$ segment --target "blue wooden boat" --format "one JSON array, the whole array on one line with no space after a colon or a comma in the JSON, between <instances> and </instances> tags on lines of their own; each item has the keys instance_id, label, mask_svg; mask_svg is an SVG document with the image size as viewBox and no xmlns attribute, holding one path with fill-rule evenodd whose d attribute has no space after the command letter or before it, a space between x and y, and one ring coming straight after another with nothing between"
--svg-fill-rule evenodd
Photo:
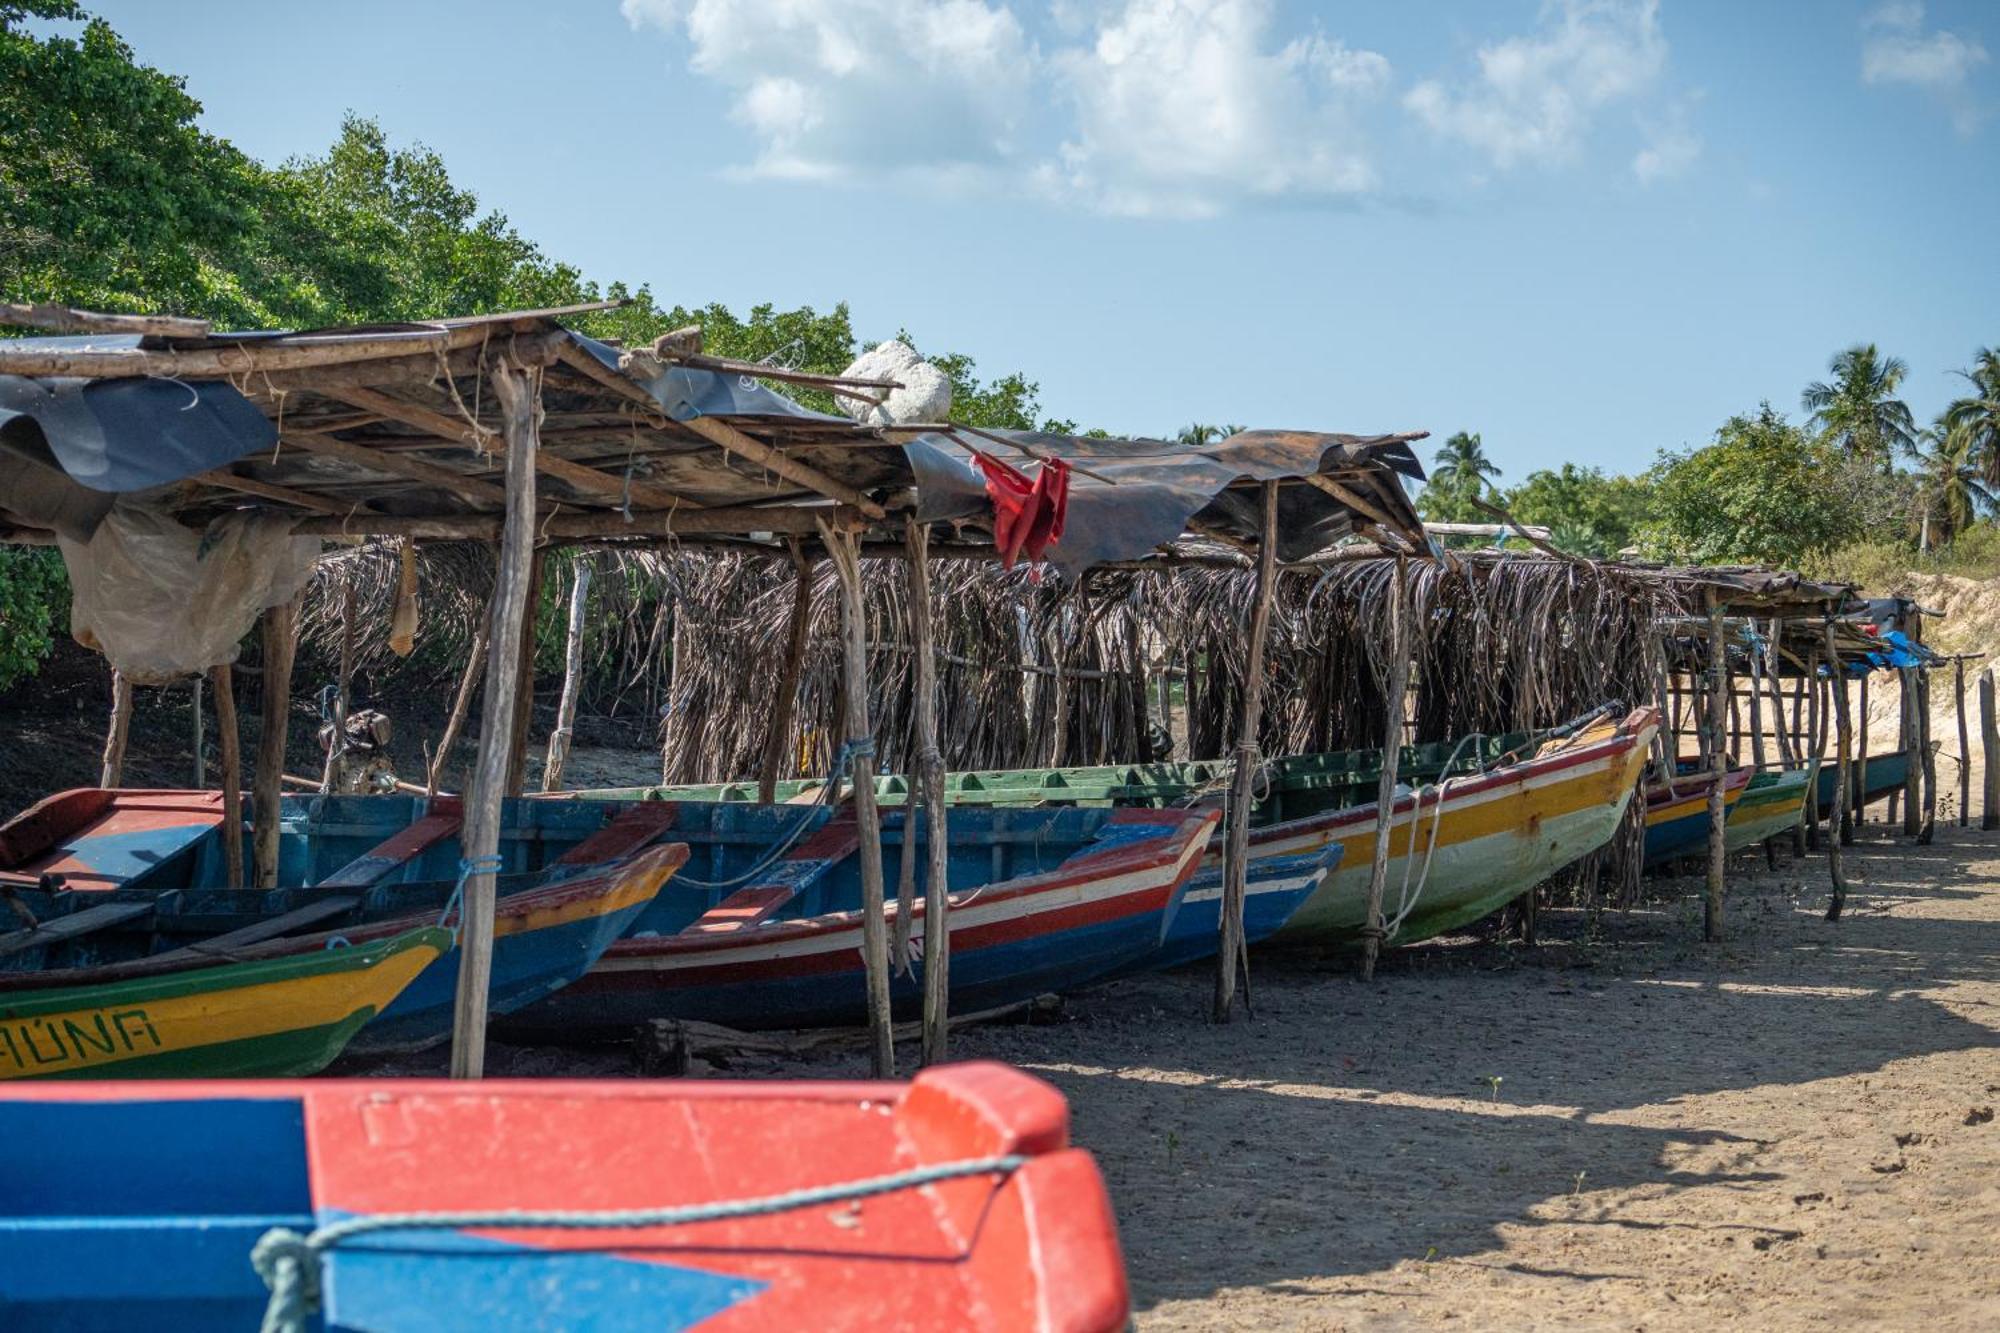
<instances>
[{"instance_id":1,"label":"blue wooden boat","mask_svg":"<svg viewBox=\"0 0 2000 1333\"><path fill-rule=\"evenodd\" d=\"M1862 799L1863 806L1904 789L1908 775L1909 755L1907 750L1896 750L1883 753L1870 753L1867 763L1867 790ZM1817 797L1822 817L1829 816L1834 807L1838 766L1833 760L1822 760L1818 778ZM1858 767L1851 762L1850 775Z\"/></svg>"},{"instance_id":2,"label":"blue wooden boat","mask_svg":"<svg viewBox=\"0 0 2000 1333\"><path fill-rule=\"evenodd\" d=\"M303 886L260 891L227 888L219 821L189 834L184 823L170 824L160 849L136 846L138 831L120 810L198 809L204 803L169 793L111 791L67 794L35 808L34 840L17 823L0 830L0 843L26 852L34 873L0 871L16 913L38 924L0 937L0 982L8 988L149 976L222 962L267 960L320 950L335 940L361 944L441 922L457 883L461 810L456 798L368 797L288 798L281 817L280 882ZM639 810L562 841L551 854L536 837L503 836L489 1004L500 1015L542 999L583 974L636 919L685 857L685 848L670 844L642 852L662 831L654 812ZM452 949L414 980L347 1045L355 1053L420 1049L450 1035L460 955ZM119 821L117 861L106 854L105 824ZM68 829L49 812L70 811L79 825Z\"/></svg>"},{"instance_id":3,"label":"blue wooden boat","mask_svg":"<svg viewBox=\"0 0 2000 1333\"><path fill-rule=\"evenodd\" d=\"M1713 771L1678 775L1672 779L1646 788L1646 823L1643 862L1648 867L1659 865L1678 857L1695 855L1707 848L1709 832L1708 799L1717 779ZM1753 770L1746 767L1727 772L1724 781L1725 812L1737 803L1749 783Z\"/></svg>"},{"instance_id":4,"label":"blue wooden boat","mask_svg":"<svg viewBox=\"0 0 2000 1333\"><path fill-rule=\"evenodd\" d=\"M911 1083L349 1080L32 1085L0 1089L0 1138L34 1149L10 1154L0 1195L0 1329L201 1333L259 1328L272 1297L251 1256L260 1247L276 1285L285 1281L269 1258L284 1240L340 1223L374 1224L442 1210L492 1221L373 1230L299 1258L318 1293L301 1323L331 1331L654 1329L776 1330L856 1328L1110 1333L1127 1325L1129 1298L1109 1198L1090 1155L1070 1146L1063 1097L1033 1077L990 1062L927 1070ZM753 1215L601 1230L520 1227L521 1212L693 1209L776 1199ZM818 1190L813 1207L777 1199ZM919 1189L916 1171L945 1177ZM882 1187L856 1203L861 1182Z\"/></svg>"},{"instance_id":5,"label":"blue wooden boat","mask_svg":"<svg viewBox=\"0 0 2000 1333\"><path fill-rule=\"evenodd\" d=\"M653 802L625 806L577 801L541 803L545 838L562 819L586 828L608 810L668 812L663 836L691 845L688 868L582 980L505 1021L509 1033L550 1037L623 1031L658 1016L700 1019L749 1029L849 1024L865 1017L857 822L845 807ZM955 1011L981 1010L1088 983L1153 958L1161 951L1218 817L1213 811L1134 809L960 809L949 810L950 1004ZM909 954L892 978L892 1000L900 1012L914 1012L922 997L923 890L920 882ZM908 828L903 811L888 811L881 821L885 858L893 866ZM925 819L917 819L918 866L924 866Z\"/></svg>"},{"instance_id":6,"label":"blue wooden boat","mask_svg":"<svg viewBox=\"0 0 2000 1333\"><path fill-rule=\"evenodd\" d=\"M1244 907L1245 944L1257 944L1272 937L1289 922L1341 863L1345 845L1333 840L1306 854L1252 855L1247 859ZM1223 882L1222 866L1209 857L1188 885L1159 949L1117 972L1122 975L1186 965L1213 957L1218 946Z\"/></svg>"}]
</instances>

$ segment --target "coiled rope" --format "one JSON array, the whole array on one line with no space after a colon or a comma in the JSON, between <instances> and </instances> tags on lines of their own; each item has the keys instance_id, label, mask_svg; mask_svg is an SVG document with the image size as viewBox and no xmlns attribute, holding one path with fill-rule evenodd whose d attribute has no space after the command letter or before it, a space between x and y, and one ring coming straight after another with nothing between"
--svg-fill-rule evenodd
<instances>
[{"instance_id":1,"label":"coiled rope","mask_svg":"<svg viewBox=\"0 0 2000 1333\"><path fill-rule=\"evenodd\" d=\"M262 1333L305 1333L322 1300L321 1268L323 1255L361 1236L397 1231L483 1229L589 1230L652 1228L770 1215L830 1203L847 1202L987 1173L1005 1178L1031 1160L1025 1155L1004 1155L938 1164L853 1182L797 1190L758 1198L653 1209L589 1211L575 1210L509 1210L403 1213L354 1218L320 1227L305 1236L283 1226L269 1230L254 1245L249 1259L271 1293L261 1326Z\"/></svg>"}]
</instances>

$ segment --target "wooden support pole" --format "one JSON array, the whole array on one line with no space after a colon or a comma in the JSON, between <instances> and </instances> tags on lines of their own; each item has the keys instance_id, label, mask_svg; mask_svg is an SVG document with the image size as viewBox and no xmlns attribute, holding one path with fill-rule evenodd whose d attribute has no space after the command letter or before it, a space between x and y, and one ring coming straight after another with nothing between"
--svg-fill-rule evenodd
<instances>
[{"instance_id":1,"label":"wooden support pole","mask_svg":"<svg viewBox=\"0 0 2000 1333\"><path fill-rule=\"evenodd\" d=\"M1404 561L1399 558L1394 572L1385 647L1388 658L1384 701L1386 719L1377 797L1377 808L1370 876L1363 931L1362 979L1370 981L1385 935L1383 908L1395 804L1395 791L1403 732L1403 710L1409 663L1409 647L1406 626L1407 571ZM1407 856L1415 853L1416 824L1413 818Z\"/></svg>"},{"instance_id":2,"label":"wooden support pole","mask_svg":"<svg viewBox=\"0 0 2000 1333\"><path fill-rule=\"evenodd\" d=\"M345 724L351 705L351 685L355 662L357 627L356 589L351 566L343 574L340 653L336 691L331 712L331 730L327 740L327 751L320 787L321 793L331 793L335 787L337 761L345 742Z\"/></svg>"},{"instance_id":3,"label":"wooden support pole","mask_svg":"<svg viewBox=\"0 0 2000 1333\"><path fill-rule=\"evenodd\" d=\"M202 701L204 677L198 673L191 681L192 767L192 785L195 790L206 789L205 732Z\"/></svg>"},{"instance_id":4,"label":"wooden support pole","mask_svg":"<svg viewBox=\"0 0 2000 1333\"><path fill-rule=\"evenodd\" d=\"M521 657L514 698L514 710L511 721L505 794L509 797L520 797L526 790L526 757L533 716L537 640L536 629L547 558L546 551L538 547L532 553L527 585L523 629L519 648Z\"/></svg>"},{"instance_id":5,"label":"wooden support pole","mask_svg":"<svg viewBox=\"0 0 2000 1333\"><path fill-rule=\"evenodd\" d=\"M1724 730L1726 725L1727 666L1722 604L1711 595L1709 614L1710 625L1709 700L1708 730L1711 737L1711 771L1714 779L1708 797L1708 846L1706 888L1704 904L1704 940L1713 943L1721 941L1724 933L1725 831L1725 785L1729 770Z\"/></svg>"},{"instance_id":6,"label":"wooden support pole","mask_svg":"<svg viewBox=\"0 0 2000 1333\"><path fill-rule=\"evenodd\" d=\"M1826 653L1835 666L1832 673L1833 709L1837 739L1836 791L1834 821L1837 827L1847 826L1849 761L1852 750L1852 723L1849 711L1846 677L1839 668L1832 618L1828 616L1823 627ZM1842 837L1834 836L1827 839L1832 894L1826 920L1839 921L1844 905L1846 886L1842 862Z\"/></svg>"},{"instance_id":7,"label":"wooden support pole","mask_svg":"<svg viewBox=\"0 0 2000 1333\"><path fill-rule=\"evenodd\" d=\"M1982 751L1982 806L1981 829L1987 831L2000 829L2000 717L1996 717L1996 692L1994 667L1988 666L1980 673L1978 686Z\"/></svg>"},{"instance_id":8,"label":"wooden support pole","mask_svg":"<svg viewBox=\"0 0 2000 1333\"><path fill-rule=\"evenodd\" d=\"M1959 747L1958 781L1959 793L1957 823L1961 828L1970 826L1971 772L1969 734L1965 708L1965 674L1963 657L1954 660L1954 711Z\"/></svg>"},{"instance_id":9,"label":"wooden support pole","mask_svg":"<svg viewBox=\"0 0 2000 1333\"><path fill-rule=\"evenodd\" d=\"M795 588L786 650L763 753L759 779L759 801L768 804L775 800L775 788L793 748L793 732L798 690L809 645L814 560L806 555L798 539L787 539L795 574Z\"/></svg>"},{"instance_id":10,"label":"wooden support pole","mask_svg":"<svg viewBox=\"0 0 2000 1333\"><path fill-rule=\"evenodd\" d=\"M593 565L587 557L579 557L574 564L565 641L565 669L555 725L550 736L540 790L547 792L559 791L572 741L582 673L583 632Z\"/></svg>"},{"instance_id":11,"label":"wooden support pole","mask_svg":"<svg viewBox=\"0 0 2000 1333\"><path fill-rule=\"evenodd\" d=\"M879 1078L893 1077L895 1069L890 1001L883 863L875 785L874 747L868 709L866 609L859 564L859 534L822 524L821 536L839 577L842 602L847 743L851 766L854 811L858 827L863 919L863 947L872 1073Z\"/></svg>"},{"instance_id":12,"label":"wooden support pole","mask_svg":"<svg viewBox=\"0 0 2000 1333\"><path fill-rule=\"evenodd\" d=\"M239 726L233 686L233 667L224 662L211 668L210 673L218 733L218 777L223 799L222 839L228 887L234 889L244 888L244 845L241 798L242 788Z\"/></svg>"},{"instance_id":13,"label":"wooden support pole","mask_svg":"<svg viewBox=\"0 0 2000 1333\"><path fill-rule=\"evenodd\" d=\"M1852 824L1858 827L1865 817L1868 788L1867 776L1869 755L1870 715L1869 693L1871 672L1865 670L1859 679L1858 690L1857 751L1853 791L1848 802L1854 813ZM1837 660L1833 669L1837 673L1842 669Z\"/></svg>"},{"instance_id":14,"label":"wooden support pole","mask_svg":"<svg viewBox=\"0 0 2000 1333\"><path fill-rule=\"evenodd\" d=\"M452 708L435 752L431 755L426 776L426 794L436 795L444 772L468 714L471 700L487 664L492 609L491 604L476 624L473 637L457 688Z\"/></svg>"},{"instance_id":15,"label":"wooden support pole","mask_svg":"<svg viewBox=\"0 0 2000 1333\"><path fill-rule=\"evenodd\" d=\"M1764 661L1762 655L1752 653L1750 661L1749 722L1751 737L1752 761L1755 768L1762 772L1767 766L1767 757L1763 726L1762 701L1764 691L1762 677Z\"/></svg>"},{"instance_id":16,"label":"wooden support pole","mask_svg":"<svg viewBox=\"0 0 2000 1333\"><path fill-rule=\"evenodd\" d=\"M911 517L905 517L905 551L909 567L911 632L915 664L913 721L914 771L916 777L905 805L905 842L915 840L919 797L923 814L926 862L923 922L923 979L924 1001L921 1062L927 1067L948 1059L950 938L949 931L948 825L944 794L945 764L939 747L932 599L928 562L928 529Z\"/></svg>"},{"instance_id":17,"label":"wooden support pole","mask_svg":"<svg viewBox=\"0 0 2000 1333\"><path fill-rule=\"evenodd\" d=\"M112 702L102 754L99 785L103 788L116 788L122 786L122 770L127 744L133 707L132 682L121 672L114 668L112 676Z\"/></svg>"},{"instance_id":18,"label":"wooden support pole","mask_svg":"<svg viewBox=\"0 0 2000 1333\"><path fill-rule=\"evenodd\" d=\"M1228 810L1224 828L1225 846L1216 975L1212 1019L1218 1023L1230 1022L1238 981L1242 980L1247 1010L1249 1002L1247 944L1244 925L1252 794L1261 753L1259 738L1265 678L1265 651L1276 579L1277 511L1277 482L1261 483L1261 524L1255 592L1238 721Z\"/></svg>"},{"instance_id":19,"label":"wooden support pole","mask_svg":"<svg viewBox=\"0 0 2000 1333\"><path fill-rule=\"evenodd\" d=\"M1793 727L1787 723L1780 675L1782 622L1775 616L1769 620L1763 673L1770 697L1770 706L1777 755L1782 766L1791 767L1804 761L1792 739Z\"/></svg>"},{"instance_id":20,"label":"wooden support pole","mask_svg":"<svg viewBox=\"0 0 2000 1333\"><path fill-rule=\"evenodd\" d=\"M275 888L279 864L281 785L284 772L289 722L291 678L296 648L296 628L301 598L265 609L262 626L261 729L254 773L252 802L254 885L259 888Z\"/></svg>"},{"instance_id":21,"label":"wooden support pole","mask_svg":"<svg viewBox=\"0 0 2000 1333\"><path fill-rule=\"evenodd\" d=\"M475 772L465 807L463 884L458 923L459 970L450 1065L452 1078L480 1078L483 1074L497 884L489 862L498 849L523 640L527 635L528 599L535 533L536 459L541 414L540 369L521 367L504 356L493 357L487 374L500 406L507 447L505 474L507 504L490 613L487 678Z\"/></svg>"},{"instance_id":22,"label":"wooden support pole","mask_svg":"<svg viewBox=\"0 0 2000 1333\"><path fill-rule=\"evenodd\" d=\"M1918 697L1921 668L1905 668L1900 671L1901 687L1902 746L1905 756L1905 778L1902 793L1904 835L1914 837L1920 834L1923 767L1918 749L1921 742L1919 728Z\"/></svg>"},{"instance_id":23,"label":"wooden support pole","mask_svg":"<svg viewBox=\"0 0 2000 1333\"><path fill-rule=\"evenodd\" d=\"M1930 845L1934 835L1937 791L1936 754L1933 740L1930 673L1928 668L1918 668L1915 676L1918 686L1916 705L1917 740L1921 766L1922 808L1918 833L1918 844Z\"/></svg>"}]
</instances>

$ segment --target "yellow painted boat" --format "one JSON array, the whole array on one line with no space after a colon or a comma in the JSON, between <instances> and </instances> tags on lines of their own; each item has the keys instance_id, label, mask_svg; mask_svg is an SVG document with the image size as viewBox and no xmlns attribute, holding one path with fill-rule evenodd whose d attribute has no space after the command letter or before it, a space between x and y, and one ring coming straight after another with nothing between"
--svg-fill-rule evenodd
<instances>
[{"instance_id":1,"label":"yellow painted boat","mask_svg":"<svg viewBox=\"0 0 2000 1333\"><path fill-rule=\"evenodd\" d=\"M334 1059L352 1036L454 944L451 931L428 926L375 942L334 947L270 960L163 971L91 983L91 969L0 975L0 1078L275 1077L315 1074Z\"/></svg>"}]
</instances>

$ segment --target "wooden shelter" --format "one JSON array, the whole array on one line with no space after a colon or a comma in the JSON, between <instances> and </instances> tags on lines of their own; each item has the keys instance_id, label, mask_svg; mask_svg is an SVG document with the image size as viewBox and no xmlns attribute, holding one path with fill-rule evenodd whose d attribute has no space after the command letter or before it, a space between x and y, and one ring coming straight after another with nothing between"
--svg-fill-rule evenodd
<instances>
[{"instance_id":1,"label":"wooden shelter","mask_svg":"<svg viewBox=\"0 0 2000 1333\"><path fill-rule=\"evenodd\" d=\"M336 540L479 541L498 545L482 662L468 663L460 704L484 675L476 775L466 805L462 974L452 1072L476 1077L482 1068L500 800L522 789L533 636L524 619L540 578L539 552L559 543L635 547L700 543L790 554L803 570L805 538L826 547L841 593L846 739L839 756L866 792L874 758L867 683L867 618L859 562L865 548L906 557L913 605L928 603L929 555L991 554L996 518L980 476L1031 467L1069 477L1070 537L1051 556L1084 564L1150 562L1194 530L1259 559L1259 604L1268 610L1274 566L1355 534L1407 555L1427 548L1400 477L1422 478L1409 446L1422 433L1370 436L1251 431L1202 447L985 430L943 422L873 426L800 407L773 387L794 385L876 405L896 384L806 373L705 355L696 329L627 350L571 333L560 321L606 303L385 326L278 333L223 333L175 316L105 316L47 307L0 307L0 322L78 335L0 342L0 540L85 546L118 506L137 506L195 531L248 508L285 517L292 535ZM288 602L265 611L264 728L253 785L255 874L261 883L275 874L276 816L297 608ZM859 811L876 1070L890 1066L880 840L868 799ZM943 765L927 696L911 709L926 790L937 793ZM944 971L943 867L931 868L927 965ZM1257 734L1260 655L1254 646L1244 675L1242 736ZM927 995L926 1055L943 1053L942 985ZM912 635L918 694L928 696L935 671L923 626ZM926 801L933 857L943 856L942 800ZM1242 849L1237 848L1224 890L1241 909ZM223 788L233 806L240 780L226 739ZM1226 1015L1234 975L1227 947L1217 1010ZM231 688L227 665L216 668L218 706Z\"/></svg>"}]
</instances>

